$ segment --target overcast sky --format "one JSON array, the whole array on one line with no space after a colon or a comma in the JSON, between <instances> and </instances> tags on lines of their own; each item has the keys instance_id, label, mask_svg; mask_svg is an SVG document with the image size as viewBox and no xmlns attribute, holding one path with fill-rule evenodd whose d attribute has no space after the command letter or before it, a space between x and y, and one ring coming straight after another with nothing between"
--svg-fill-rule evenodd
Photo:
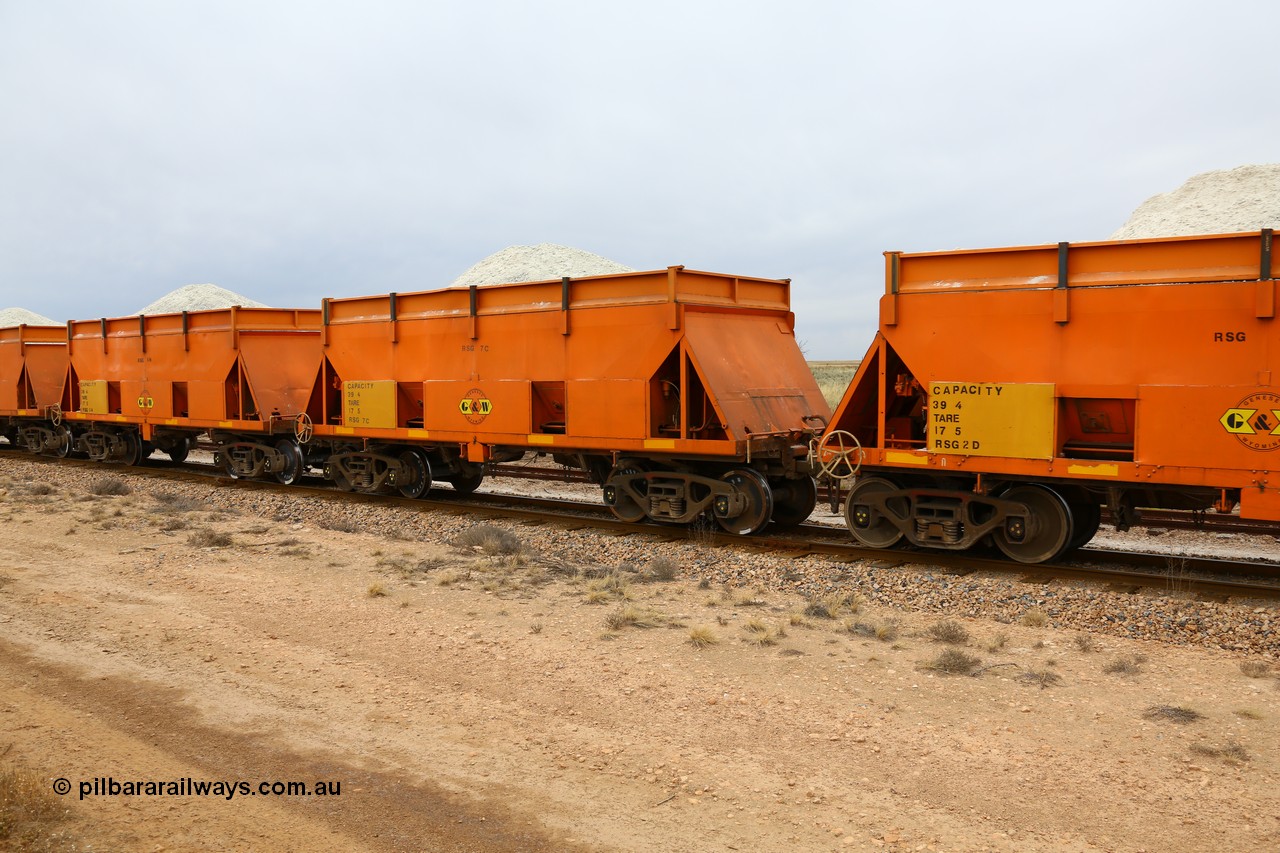
<instances>
[{"instance_id":1,"label":"overcast sky","mask_svg":"<svg viewBox=\"0 0 1280 853\"><path fill-rule=\"evenodd\" d=\"M885 252L1105 240L1142 201L1204 171L1280 161L1280 114L1275 107L1275 5L1262 2L894 2L735 0L380 2L180 2L0 0L0 307L22 306L57 319L124 315L184 284L211 282L274 306L314 306L323 297L444 287L473 263L509 245L551 242L586 249L640 270L676 264L727 273L792 279L799 337L810 359L861 358L873 333Z\"/></svg>"}]
</instances>

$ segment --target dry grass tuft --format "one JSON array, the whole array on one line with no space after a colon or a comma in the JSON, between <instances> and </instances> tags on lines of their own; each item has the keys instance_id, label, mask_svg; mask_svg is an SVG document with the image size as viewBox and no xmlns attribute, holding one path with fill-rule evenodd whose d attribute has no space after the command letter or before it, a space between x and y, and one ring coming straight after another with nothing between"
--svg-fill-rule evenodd
<instances>
[{"instance_id":1,"label":"dry grass tuft","mask_svg":"<svg viewBox=\"0 0 1280 853\"><path fill-rule=\"evenodd\" d=\"M1144 719L1161 720L1185 724L1201 720L1203 715L1191 709L1179 706L1161 705L1155 705L1147 708L1143 713Z\"/></svg>"},{"instance_id":2,"label":"dry grass tuft","mask_svg":"<svg viewBox=\"0 0 1280 853\"><path fill-rule=\"evenodd\" d=\"M116 477L101 477L92 481L89 488L91 494L99 496L121 496L130 494L133 490L123 479Z\"/></svg>"},{"instance_id":3,"label":"dry grass tuft","mask_svg":"<svg viewBox=\"0 0 1280 853\"><path fill-rule=\"evenodd\" d=\"M576 577L582 574L581 567L561 557L554 556L542 557L538 561L541 568L550 575L562 577Z\"/></svg>"},{"instance_id":4,"label":"dry grass tuft","mask_svg":"<svg viewBox=\"0 0 1280 853\"><path fill-rule=\"evenodd\" d=\"M436 583L440 586L449 586L460 581L467 580L471 577L471 571L459 571L450 569L440 572L436 577Z\"/></svg>"},{"instance_id":5,"label":"dry grass tuft","mask_svg":"<svg viewBox=\"0 0 1280 853\"><path fill-rule=\"evenodd\" d=\"M709 627L704 627L700 626L689 629L687 643L697 649L702 649L718 643L719 639Z\"/></svg>"},{"instance_id":6,"label":"dry grass tuft","mask_svg":"<svg viewBox=\"0 0 1280 853\"><path fill-rule=\"evenodd\" d=\"M1243 746L1237 742L1230 741L1220 746L1216 746L1206 743L1196 742L1190 745L1191 752L1201 756L1221 759L1230 763L1241 763L1246 762L1251 758Z\"/></svg>"},{"instance_id":7,"label":"dry grass tuft","mask_svg":"<svg viewBox=\"0 0 1280 853\"><path fill-rule=\"evenodd\" d=\"M457 547L474 549L489 555L515 555L527 550L524 543L515 533L493 525L481 524L458 535L451 544Z\"/></svg>"},{"instance_id":8,"label":"dry grass tuft","mask_svg":"<svg viewBox=\"0 0 1280 853\"><path fill-rule=\"evenodd\" d=\"M1103 667L1103 672L1108 674L1129 675L1134 675L1141 672L1141 664L1145 662L1145 657L1141 655L1134 655L1130 656L1122 656L1118 657Z\"/></svg>"},{"instance_id":9,"label":"dry grass tuft","mask_svg":"<svg viewBox=\"0 0 1280 853\"><path fill-rule=\"evenodd\" d=\"M931 661L922 664L922 668L942 673L970 675L976 670L981 663L981 659L953 648L947 648Z\"/></svg>"},{"instance_id":10,"label":"dry grass tuft","mask_svg":"<svg viewBox=\"0 0 1280 853\"><path fill-rule=\"evenodd\" d=\"M604 603L614 599L627 600L631 599L631 589L629 579L619 571L615 571L605 576L589 580L586 585L586 602L590 604Z\"/></svg>"},{"instance_id":11,"label":"dry grass tuft","mask_svg":"<svg viewBox=\"0 0 1280 853\"><path fill-rule=\"evenodd\" d=\"M893 620L881 620L870 622L847 620L844 623L844 630L853 635L876 639L882 642L892 642L898 639L900 632L900 628L897 622Z\"/></svg>"},{"instance_id":12,"label":"dry grass tuft","mask_svg":"<svg viewBox=\"0 0 1280 853\"><path fill-rule=\"evenodd\" d=\"M834 619L842 613L846 611L852 614L858 613L863 602L861 598L855 594L850 593L841 595L835 594L810 599L803 610L805 616L822 619Z\"/></svg>"},{"instance_id":13,"label":"dry grass tuft","mask_svg":"<svg viewBox=\"0 0 1280 853\"><path fill-rule=\"evenodd\" d=\"M662 620L654 614L649 613L633 605L625 605L605 616L605 627L612 631L617 631L627 627L646 628L653 628L662 625Z\"/></svg>"},{"instance_id":14,"label":"dry grass tuft","mask_svg":"<svg viewBox=\"0 0 1280 853\"><path fill-rule=\"evenodd\" d=\"M892 642L899 638L900 629L897 623L891 620L885 620L869 622L846 620L844 624L844 630L852 635L872 638L884 642Z\"/></svg>"},{"instance_id":15,"label":"dry grass tuft","mask_svg":"<svg viewBox=\"0 0 1280 853\"><path fill-rule=\"evenodd\" d=\"M882 642L894 642L899 638L900 632L899 625L893 621L876 622L874 635L876 639Z\"/></svg>"},{"instance_id":16,"label":"dry grass tuft","mask_svg":"<svg viewBox=\"0 0 1280 853\"><path fill-rule=\"evenodd\" d=\"M156 492L150 496L160 509L170 512L180 513L207 509L204 501L190 496L171 492Z\"/></svg>"},{"instance_id":17,"label":"dry grass tuft","mask_svg":"<svg viewBox=\"0 0 1280 853\"><path fill-rule=\"evenodd\" d=\"M24 769L7 766L0 768L0 849L33 852L77 849L66 834L53 828L67 817L69 812L51 791L49 780Z\"/></svg>"},{"instance_id":18,"label":"dry grass tuft","mask_svg":"<svg viewBox=\"0 0 1280 853\"><path fill-rule=\"evenodd\" d=\"M1079 634L1074 637L1074 642L1078 650L1084 653L1090 653L1100 650L1096 641L1091 635L1085 634Z\"/></svg>"},{"instance_id":19,"label":"dry grass tuft","mask_svg":"<svg viewBox=\"0 0 1280 853\"><path fill-rule=\"evenodd\" d=\"M1009 638L1007 633L1003 631L998 631L991 639L987 645L987 651L990 653L995 653L1002 650L1007 646Z\"/></svg>"},{"instance_id":20,"label":"dry grass tuft","mask_svg":"<svg viewBox=\"0 0 1280 853\"><path fill-rule=\"evenodd\" d=\"M366 595L371 598L384 597L388 596L388 592L382 584L375 582L370 585L367 590Z\"/></svg>"},{"instance_id":21,"label":"dry grass tuft","mask_svg":"<svg viewBox=\"0 0 1280 853\"><path fill-rule=\"evenodd\" d=\"M194 547L207 548L218 548L231 546L234 540L231 535L208 528L204 528L192 532L188 537L187 542Z\"/></svg>"},{"instance_id":22,"label":"dry grass tuft","mask_svg":"<svg viewBox=\"0 0 1280 853\"><path fill-rule=\"evenodd\" d=\"M649 561L641 576L646 580L661 582L667 582L675 579L680 569L679 563L669 557L661 556Z\"/></svg>"},{"instance_id":23,"label":"dry grass tuft","mask_svg":"<svg viewBox=\"0 0 1280 853\"><path fill-rule=\"evenodd\" d=\"M1061 682L1061 676L1055 672L1047 670L1030 670L1021 672L1017 679L1022 682L1038 684L1043 689L1051 685Z\"/></svg>"},{"instance_id":24,"label":"dry grass tuft","mask_svg":"<svg viewBox=\"0 0 1280 853\"><path fill-rule=\"evenodd\" d=\"M947 619L931 624L925 631L925 636L933 641L956 645L964 645L969 641L970 635L967 629L955 620Z\"/></svg>"},{"instance_id":25,"label":"dry grass tuft","mask_svg":"<svg viewBox=\"0 0 1280 853\"><path fill-rule=\"evenodd\" d=\"M753 645L764 647L775 645L781 636L785 636L784 632L772 628L762 620L757 618L752 618L743 625L747 635L747 642Z\"/></svg>"},{"instance_id":26,"label":"dry grass tuft","mask_svg":"<svg viewBox=\"0 0 1280 853\"><path fill-rule=\"evenodd\" d=\"M1041 610L1037 609L1032 609L1023 614L1019 621L1023 626L1030 627L1044 627L1050 624L1049 616Z\"/></svg>"},{"instance_id":27,"label":"dry grass tuft","mask_svg":"<svg viewBox=\"0 0 1280 853\"><path fill-rule=\"evenodd\" d=\"M1236 715L1248 720L1259 720L1263 719L1262 713L1252 708L1243 708L1233 711Z\"/></svg>"},{"instance_id":28,"label":"dry grass tuft","mask_svg":"<svg viewBox=\"0 0 1280 853\"><path fill-rule=\"evenodd\" d=\"M1259 660L1242 661L1239 666L1241 672L1249 678L1261 678L1266 677L1272 674L1272 666L1270 662Z\"/></svg>"}]
</instances>

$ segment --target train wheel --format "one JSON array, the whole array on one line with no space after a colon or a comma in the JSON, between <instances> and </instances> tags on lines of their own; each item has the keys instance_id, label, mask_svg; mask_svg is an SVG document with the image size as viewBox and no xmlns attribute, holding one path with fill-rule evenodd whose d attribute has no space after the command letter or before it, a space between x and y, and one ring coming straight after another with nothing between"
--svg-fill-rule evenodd
<instances>
[{"instance_id":1,"label":"train wheel","mask_svg":"<svg viewBox=\"0 0 1280 853\"><path fill-rule=\"evenodd\" d=\"M1068 499L1073 522L1073 533L1067 550L1076 550L1087 544L1098 531L1101 519L1101 507L1099 503L1087 494L1079 499Z\"/></svg>"},{"instance_id":2,"label":"train wheel","mask_svg":"<svg viewBox=\"0 0 1280 853\"><path fill-rule=\"evenodd\" d=\"M180 464L187 459L191 448L191 439L183 435L176 443L171 445L169 449L165 451L174 464Z\"/></svg>"},{"instance_id":3,"label":"train wheel","mask_svg":"<svg viewBox=\"0 0 1280 853\"><path fill-rule=\"evenodd\" d=\"M274 472L273 477L280 483L286 485L294 485L301 480L304 467L304 461L302 451L294 441L287 439L282 439L276 445L276 449L285 458L284 466L280 471Z\"/></svg>"},{"instance_id":4,"label":"train wheel","mask_svg":"<svg viewBox=\"0 0 1280 853\"><path fill-rule=\"evenodd\" d=\"M608 505L611 512L619 520L628 523L636 523L647 517L647 509L634 499L628 492L615 488L615 496L614 503ZM641 473L641 469L635 465L627 464L615 467L610 473L605 483L607 487L615 478L629 476Z\"/></svg>"},{"instance_id":5,"label":"train wheel","mask_svg":"<svg viewBox=\"0 0 1280 853\"><path fill-rule=\"evenodd\" d=\"M482 483L484 478L483 473L478 473L474 474L460 474L452 476L447 480L452 486L454 490L462 494L470 494L476 491Z\"/></svg>"},{"instance_id":6,"label":"train wheel","mask_svg":"<svg viewBox=\"0 0 1280 853\"><path fill-rule=\"evenodd\" d=\"M746 499L746 507L735 516L725 517L716 516L716 520L725 531L741 535L749 535L760 531L769 523L774 509L773 494L765 477L753 469L736 469L723 476L722 480L734 486Z\"/></svg>"},{"instance_id":7,"label":"train wheel","mask_svg":"<svg viewBox=\"0 0 1280 853\"><path fill-rule=\"evenodd\" d=\"M847 498L844 512L846 524L853 537L859 544L873 548L889 548L899 543L903 537L902 531L881 513L872 501L873 497L897 491L899 487L891 481L876 477L864 477L856 482L851 489Z\"/></svg>"},{"instance_id":8,"label":"train wheel","mask_svg":"<svg viewBox=\"0 0 1280 853\"><path fill-rule=\"evenodd\" d=\"M430 464L426 454L417 448L404 451L398 456L405 470L410 472L411 479L407 482L400 483L397 487L404 497L415 499L419 498L426 494L432 485L432 478Z\"/></svg>"},{"instance_id":9,"label":"train wheel","mask_svg":"<svg viewBox=\"0 0 1280 853\"><path fill-rule=\"evenodd\" d=\"M1001 495L1003 499L1024 504L1028 510L1026 520L1012 519L994 533L995 542L1001 551L1011 559L1024 563L1041 563L1057 557L1067 549L1073 538L1071 510L1066 502L1057 492L1040 485L1019 485L1011 488Z\"/></svg>"},{"instance_id":10,"label":"train wheel","mask_svg":"<svg viewBox=\"0 0 1280 853\"><path fill-rule=\"evenodd\" d=\"M55 431L58 435L58 443L52 452L55 457L60 458L66 458L71 451L74 441L73 436L70 429L65 426L55 427Z\"/></svg>"},{"instance_id":11,"label":"train wheel","mask_svg":"<svg viewBox=\"0 0 1280 853\"><path fill-rule=\"evenodd\" d=\"M817 502L817 491L815 482L810 476L797 479L789 479L777 481L772 484L774 506L772 516L772 522L779 527L793 527L802 523L812 514Z\"/></svg>"},{"instance_id":12,"label":"train wheel","mask_svg":"<svg viewBox=\"0 0 1280 853\"><path fill-rule=\"evenodd\" d=\"M122 439L124 446L124 450L121 461L125 464L131 466L139 466L144 457L142 453L144 444L136 433L130 432L126 432L122 434Z\"/></svg>"}]
</instances>

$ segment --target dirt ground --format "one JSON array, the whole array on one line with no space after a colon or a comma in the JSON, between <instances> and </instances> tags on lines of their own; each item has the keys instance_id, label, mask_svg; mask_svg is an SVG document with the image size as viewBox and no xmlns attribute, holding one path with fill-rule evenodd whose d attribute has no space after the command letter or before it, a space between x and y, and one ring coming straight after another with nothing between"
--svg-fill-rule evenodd
<instances>
[{"instance_id":1,"label":"dirt ground","mask_svg":"<svg viewBox=\"0 0 1280 853\"><path fill-rule=\"evenodd\" d=\"M954 620L969 636L953 646L938 641L938 617L830 601L834 619L779 591L703 588L696 579L611 578L599 567L563 564L550 555L514 554L511 540L482 540L466 548L425 541L440 517L424 511L420 530L350 532L254 513L217 513L133 481L133 493L110 497L52 473L41 483L7 480L0 492L0 747L4 762L69 784L65 819L42 829L32 848L85 850L650 851L936 850L941 851L1269 851L1280 849L1280 697L1274 667L1224 652L974 619ZM235 795L92 793L109 784L228 782ZM268 796L256 786L277 781L340 783L337 795ZM975 677L928 669L954 648L983 660Z\"/></svg>"}]
</instances>

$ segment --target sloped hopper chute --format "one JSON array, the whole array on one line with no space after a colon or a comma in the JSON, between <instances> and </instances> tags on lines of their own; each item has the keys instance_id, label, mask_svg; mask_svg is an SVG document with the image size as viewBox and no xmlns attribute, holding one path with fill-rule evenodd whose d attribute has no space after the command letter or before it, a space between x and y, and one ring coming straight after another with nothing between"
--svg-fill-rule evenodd
<instances>
[{"instance_id":1,"label":"sloped hopper chute","mask_svg":"<svg viewBox=\"0 0 1280 853\"><path fill-rule=\"evenodd\" d=\"M311 332L242 330L239 334L240 361L243 365L245 385L252 393L242 401L246 406L246 415L251 410L260 417L291 417L307 410L308 400L315 385L318 366L321 360L321 347L319 335ZM285 337L290 338L294 346L281 347L279 341Z\"/></svg>"},{"instance_id":2,"label":"sloped hopper chute","mask_svg":"<svg viewBox=\"0 0 1280 853\"><path fill-rule=\"evenodd\" d=\"M795 345L789 324L776 316L738 314L733 316L689 311L685 314L686 348L733 437L741 439L753 434L796 431L806 416L828 413L829 409L799 349Z\"/></svg>"}]
</instances>

